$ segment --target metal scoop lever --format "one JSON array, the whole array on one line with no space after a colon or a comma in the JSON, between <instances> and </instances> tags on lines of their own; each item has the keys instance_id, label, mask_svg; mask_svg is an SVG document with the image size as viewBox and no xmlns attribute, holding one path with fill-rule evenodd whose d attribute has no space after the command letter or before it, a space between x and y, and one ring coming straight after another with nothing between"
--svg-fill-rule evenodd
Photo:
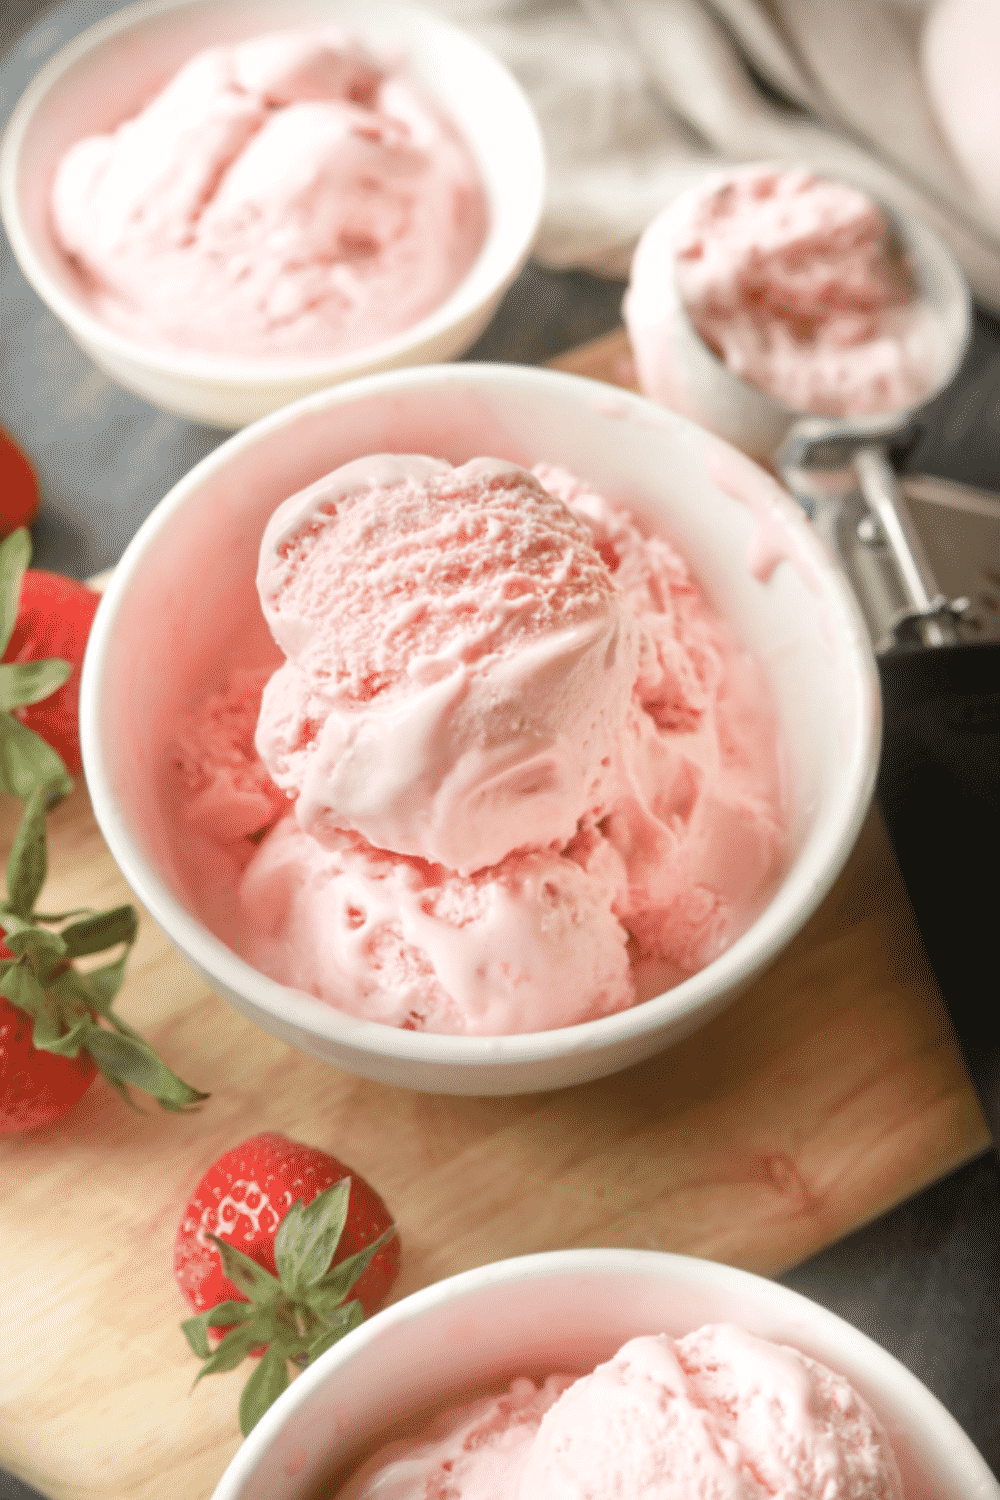
<instances>
[{"instance_id":1,"label":"metal scoop lever","mask_svg":"<svg viewBox=\"0 0 1000 1500\"><path fill-rule=\"evenodd\" d=\"M890 552L905 605L893 621L889 640L878 643L880 650L911 639L928 646L955 644L959 638L954 621L968 604L964 599L949 601L940 589L888 456L887 445L913 437L914 426L894 416L848 423L841 419L803 419L790 431L777 456L778 465L794 489L793 473L810 470L833 471L852 470L860 492L879 526L881 538Z\"/></svg>"}]
</instances>

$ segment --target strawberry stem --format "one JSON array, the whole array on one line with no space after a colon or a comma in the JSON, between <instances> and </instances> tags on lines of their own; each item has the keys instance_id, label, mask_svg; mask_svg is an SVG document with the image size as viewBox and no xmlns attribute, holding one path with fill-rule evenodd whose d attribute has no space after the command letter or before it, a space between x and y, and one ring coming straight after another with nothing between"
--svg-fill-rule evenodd
<instances>
[{"instance_id":1,"label":"strawberry stem","mask_svg":"<svg viewBox=\"0 0 1000 1500\"><path fill-rule=\"evenodd\" d=\"M351 1179L346 1176L304 1205L301 1199L291 1205L274 1236L278 1279L243 1252L210 1231L206 1237L216 1245L227 1278L246 1292L247 1302L223 1302L180 1325L194 1353L204 1361L194 1384L205 1374L231 1370L251 1350L265 1346L266 1352L242 1393L238 1412L242 1434L246 1437L288 1383L287 1363L303 1368L365 1320L361 1303L346 1297L377 1251L397 1234L392 1224L360 1252L330 1266L346 1222ZM221 1327L230 1329L213 1351L208 1343L208 1329Z\"/></svg>"},{"instance_id":2,"label":"strawberry stem","mask_svg":"<svg viewBox=\"0 0 1000 1500\"><path fill-rule=\"evenodd\" d=\"M124 904L102 913L83 909L48 916L34 910L47 875L47 814L73 787L59 754L8 710L40 701L60 687L70 673L70 664L55 659L28 663L0 663L0 790L24 799L25 807L6 862L7 896L0 904L0 927L9 957L0 960L0 995L32 1018L35 1049L73 1057L86 1050L102 1073L130 1103L130 1086L150 1093L166 1110L184 1111L209 1097L174 1075L143 1038L111 1009L139 928L136 908ZM29 533L22 527L0 544L0 655L6 649L17 622L21 584L32 554ZM116 948L122 949L112 961L85 971L77 970L73 960Z\"/></svg>"}]
</instances>

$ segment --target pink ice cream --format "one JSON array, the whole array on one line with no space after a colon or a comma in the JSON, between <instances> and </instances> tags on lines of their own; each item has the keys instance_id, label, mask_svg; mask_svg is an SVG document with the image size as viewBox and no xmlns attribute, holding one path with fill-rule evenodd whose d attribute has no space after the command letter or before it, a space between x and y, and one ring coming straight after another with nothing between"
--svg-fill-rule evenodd
<instances>
[{"instance_id":1,"label":"pink ice cream","mask_svg":"<svg viewBox=\"0 0 1000 1500\"><path fill-rule=\"evenodd\" d=\"M214 923L225 940L266 973L358 1016L401 1027L484 1036L547 1030L606 1015L637 1002L636 965L650 961L661 989L710 962L751 924L778 876L784 845L782 753L764 673L705 602L686 565L663 538L645 535L628 514L561 470L479 459L459 467L421 456L378 455L343 467L278 507L261 542L258 587L265 619L287 660L275 673L242 673L197 707L178 735L176 766L192 858L221 845L230 853L234 900ZM211 874L192 881L199 893L220 882Z\"/></svg>"},{"instance_id":2,"label":"pink ice cream","mask_svg":"<svg viewBox=\"0 0 1000 1500\"><path fill-rule=\"evenodd\" d=\"M665 1335L631 1339L612 1360L582 1378L552 1375L538 1388L529 1379L516 1379L505 1394L441 1413L426 1432L378 1451L340 1491L336 1500L592 1500L850 1500L902 1500L901 1480L890 1442L875 1414L845 1379L790 1346L772 1344L730 1325L707 1325L676 1340Z\"/></svg>"},{"instance_id":3,"label":"pink ice cream","mask_svg":"<svg viewBox=\"0 0 1000 1500\"><path fill-rule=\"evenodd\" d=\"M795 411L834 416L858 416L906 409L925 400L933 382L937 351L934 319L916 295L908 267L879 206L853 187L819 178L804 169L752 167L713 175L670 207L641 241L634 260L625 311L640 380L648 395L674 405L677 379L661 347L670 337L670 325L659 315L666 295L662 282L674 282L678 306L700 337L731 372Z\"/></svg>"},{"instance_id":4,"label":"pink ice cream","mask_svg":"<svg viewBox=\"0 0 1000 1500\"><path fill-rule=\"evenodd\" d=\"M484 459L457 468L425 457L383 456L346 465L278 509L263 538L257 585L266 621L288 661L266 688L256 746L279 787L295 793L298 824L322 843L326 831L355 831L376 846L466 873L497 863L515 849L567 844L585 810L601 817L612 801L618 740L638 668L639 633L588 528L524 469Z\"/></svg>"},{"instance_id":5,"label":"pink ice cream","mask_svg":"<svg viewBox=\"0 0 1000 1500\"><path fill-rule=\"evenodd\" d=\"M64 155L54 178L50 207L57 241L72 260L96 313L121 333L171 347L233 356L314 357L346 354L404 331L444 301L471 267L486 235L486 197L470 152L453 127L407 78L399 62L385 65L348 37L326 30L269 35L196 54L138 114L107 133L79 141Z\"/></svg>"}]
</instances>

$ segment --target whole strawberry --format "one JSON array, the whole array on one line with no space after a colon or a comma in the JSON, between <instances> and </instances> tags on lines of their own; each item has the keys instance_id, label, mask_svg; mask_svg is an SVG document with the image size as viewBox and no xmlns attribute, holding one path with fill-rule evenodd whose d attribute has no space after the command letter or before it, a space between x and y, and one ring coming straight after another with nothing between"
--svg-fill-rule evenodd
<instances>
[{"instance_id":1,"label":"whole strawberry","mask_svg":"<svg viewBox=\"0 0 1000 1500\"><path fill-rule=\"evenodd\" d=\"M238 1414L245 1436L288 1383L288 1360L304 1366L355 1327L380 1305L398 1274L399 1244L387 1207L369 1184L331 1155L272 1132L250 1138L224 1154L207 1170L184 1211L175 1242L174 1269L181 1290L199 1315L181 1324L193 1351L205 1362L198 1376L233 1369L246 1355L264 1349L263 1357L243 1391ZM208 1330L228 1330L213 1352Z\"/></svg>"},{"instance_id":2,"label":"whole strawberry","mask_svg":"<svg viewBox=\"0 0 1000 1500\"><path fill-rule=\"evenodd\" d=\"M77 674L97 596L53 575L26 573L31 541L22 528L0 544L0 650L20 658L0 663L0 790L24 799L24 811L7 860L7 893L0 907L0 1069L0 1134L20 1132L52 1122L73 1107L99 1070L127 1099L130 1084L155 1096L165 1108L179 1112L207 1097L178 1078L112 1007L137 930L137 914L130 904L99 912L87 909L47 914L35 910L47 873L46 815L73 787L59 747L80 763L76 697L58 702ZM33 580L42 580L42 596L65 601L64 582L77 602L67 614L43 609L38 617L24 607L25 590L37 601ZM38 657L37 651L55 647L58 641L68 646L72 661ZM75 960L117 949L110 962L80 969ZM23 719L34 718L52 742L47 742ZM53 701L56 705L46 721L43 713ZM53 596L45 579L58 585ZM74 590L90 595L82 603Z\"/></svg>"},{"instance_id":3,"label":"whole strawberry","mask_svg":"<svg viewBox=\"0 0 1000 1500\"><path fill-rule=\"evenodd\" d=\"M16 621L3 654L3 663L30 663L57 658L69 663L70 671L63 684L43 699L13 708L16 718L55 749L71 774L82 769L79 734L79 694L82 662L92 622L101 597L96 592L71 578L38 570L28 570L23 574Z\"/></svg>"},{"instance_id":4,"label":"whole strawberry","mask_svg":"<svg viewBox=\"0 0 1000 1500\"><path fill-rule=\"evenodd\" d=\"M4 430L0 428L0 537L5 537L17 529L30 525L37 515L39 504L39 484L32 465L16 443Z\"/></svg>"},{"instance_id":5,"label":"whole strawberry","mask_svg":"<svg viewBox=\"0 0 1000 1500\"><path fill-rule=\"evenodd\" d=\"M18 1133L47 1124L63 1115L78 1101L99 1070L127 1099L130 1084L153 1095L167 1110L182 1111L208 1097L176 1077L146 1041L111 1008L137 931L137 914L130 904L99 912L83 910L43 915L34 910L47 873L46 813L50 800L64 794L64 786L42 784L30 794L7 861L7 894L0 904L0 1002L0 1134ZM79 969L74 961L112 949L120 951L104 965Z\"/></svg>"},{"instance_id":6,"label":"whole strawberry","mask_svg":"<svg viewBox=\"0 0 1000 1500\"><path fill-rule=\"evenodd\" d=\"M39 785L59 782L64 794L71 785L66 771L81 769L78 714L81 667L89 631L100 600L98 594L72 579L28 570L32 547L28 533L23 527L0 543L0 789L25 798Z\"/></svg>"},{"instance_id":7,"label":"whole strawberry","mask_svg":"<svg viewBox=\"0 0 1000 1500\"><path fill-rule=\"evenodd\" d=\"M27 1013L0 996L0 1133L21 1133L52 1123L74 1106L96 1077L98 1069L89 1053L81 1051L74 1057L36 1050L32 1040L33 1023ZM0 958L12 957L4 944L0 943Z\"/></svg>"}]
</instances>

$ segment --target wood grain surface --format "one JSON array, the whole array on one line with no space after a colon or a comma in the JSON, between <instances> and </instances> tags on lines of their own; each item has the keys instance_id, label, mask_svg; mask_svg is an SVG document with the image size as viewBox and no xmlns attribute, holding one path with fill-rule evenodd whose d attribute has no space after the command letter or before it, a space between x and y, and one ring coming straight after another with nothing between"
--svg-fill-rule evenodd
<instances>
[{"instance_id":1,"label":"wood grain surface","mask_svg":"<svg viewBox=\"0 0 1000 1500\"><path fill-rule=\"evenodd\" d=\"M206 1500L240 1442L235 1408L248 1367L190 1388L199 1365L177 1327L187 1310L172 1276L172 1242L187 1195L215 1155L265 1127L332 1150L371 1179L396 1214L404 1251L395 1299L454 1272L506 1256L565 1246L615 1245L680 1250L775 1275L985 1150L989 1137L922 947L881 820L873 811L840 881L796 941L751 989L697 1035L634 1069L590 1085L523 1099L466 1099L418 1094L353 1078L295 1051L258 1030L211 994L144 913L119 1007L179 1073L212 1094L198 1114L132 1113L100 1079L73 1112L53 1128L0 1142L0 1348L0 1462L55 1500ZM48 910L131 899L94 823L83 785L51 815ZM554 363L625 385L631 380L623 334L616 334ZM21 804L0 803L0 842L8 849Z\"/></svg>"}]
</instances>

